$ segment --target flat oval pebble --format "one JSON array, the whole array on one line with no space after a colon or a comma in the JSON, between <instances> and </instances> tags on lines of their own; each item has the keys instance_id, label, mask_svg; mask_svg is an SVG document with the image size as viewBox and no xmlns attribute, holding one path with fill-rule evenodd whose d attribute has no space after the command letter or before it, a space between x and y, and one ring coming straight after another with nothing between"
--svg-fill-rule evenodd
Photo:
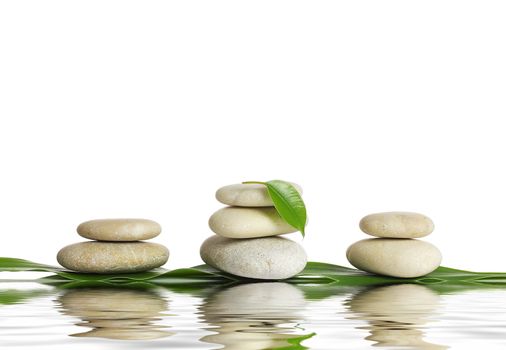
<instances>
[{"instance_id":1,"label":"flat oval pebble","mask_svg":"<svg viewBox=\"0 0 506 350\"><path fill-rule=\"evenodd\" d=\"M168 250L165 246L156 243L138 242L119 243L113 242L83 242L69 245L61 249L57 255L57 261L64 267L70 270L86 273L127 273L147 271L159 267L167 262L169 254Z\"/></svg>"},{"instance_id":2,"label":"flat oval pebble","mask_svg":"<svg viewBox=\"0 0 506 350\"><path fill-rule=\"evenodd\" d=\"M221 236L231 238L250 238L271 236L295 232L298 231L281 218L274 207L256 208L232 207L226 207L219 210L212 215L209 220L209 226L214 233Z\"/></svg>"},{"instance_id":3,"label":"flat oval pebble","mask_svg":"<svg viewBox=\"0 0 506 350\"><path fill-rule=\"evenodd\" d=\"M424 215L418 213L406 212L386 212L382 213L378 213L365 216L360 222L360 229L367 234L378 237L391 238L419 238L429 235L434 229L434 225L431 219Z\"/></svg>"},{"instance_id":4,"label":"flat oval pebble","mask_svg":"<svg viewBox=\"0 0 506 350\"><path fill-rule=\"evenodd\" d=\"M159 235L161 231L161 226L155 221L144 219L100 219L83 222L77 227L77 231L80 236L90 239L104 241L130 241L147 240L155 237Z\"/></svg>"},{"instance_id":5,"label":"flat oval pebble","mask_svg":"<svg viewBox=\"0 0 506 350\"><path fill-rule=\"evenodd\" d=\"M266 186L261 184L234 184L232 185L224 186L217 190L216 195L216 199L223 204L234 206L249 207L266 207L274 205L268 193ZM298 185L294 183L290 183L296 188L298 192L302 194L302 188Z\"/></svg>"},{"instance_id":6,"label":"flat oval pebble","mask_svg":"<svg viewBox=\"0 0 506 350\"><path fill-rule=\"evenodd\" d=\"M289 278L297 274L303 270L306 264L307 260L306 254L302 246L295 242L282 237L270 237L238 240L217 236L212 236L202 243L200 251L201 257L205 263L215 268L234 275L248 278L272 280L276 280Z\"/></svg>"},{"instance_id":7,"label":"flat oval pebble","mask_svg":"<svg viewBox=\"0 0 506 350\"><path fill-rule=\"evenodd\" d=\"M349 247L346 254L348 261L357 268L364 271L387 276L406 278L411 278L425 275L433 271L440 265L442 258L440 251L433 245L427 242L411 239L372 238L356 242Z\"/></svg>"}]
</instances>

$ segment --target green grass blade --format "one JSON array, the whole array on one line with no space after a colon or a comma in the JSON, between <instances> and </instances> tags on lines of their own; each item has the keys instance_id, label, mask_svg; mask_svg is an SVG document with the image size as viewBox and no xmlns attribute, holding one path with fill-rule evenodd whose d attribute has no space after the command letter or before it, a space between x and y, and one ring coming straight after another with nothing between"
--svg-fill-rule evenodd
<instances>
[{"instance_id":1,"label":"green grass blade","mask_svg":"<svg viewBox=\"0 0 506 350\"><path fill-rule=\"evenodd\" d=\"M0 271L44 271L53 272L63 270L63 269L49 265L41 264L22 259L5 257L0 257Z\"/></svg>"},{"instance_id":2,"label":"green grass blade","mask_svg":"<svg viewBox=\"0 0 506 350\"><path fill-rule=\"evenodd\" d=\"M105 283L115 285L135 283L146 283L164 286L191 286L192 290L211 285L222 286L237 283L256 282L256 280L238 277L218 270L206 265L202 265L169 271L164 269L157 269L146 272L125 274L91 274L71 272L57 267L37 263L21 259L0 257L0 271L38 271L51 272L56 275L43 278L41 282L55 285L64 283L79 282L85 282L91 285L95 283ZM321 262L309 262L303 271L296 276L285 281L297 285L307 285L324 286L328 289L352 286L370 286L388 284L411 283L421 284L429 286L464 286L476 288L506 288L506 273L496 272L473 272L444 267L440 267L428 275L417 278L397 278L372 274L355 269Z\"/></svg>"},{"instance_id":3,"label":"green grass blade","mask_svg":"<svg viewBox=\"0 0 506 350\"><path fill-rule=\"evenodd\" d=\"M59 271L55 273L59 276L63 277L69 280L80 281L105 281L121 283L123 282L140 281L144 281L152 279L167 272L167 270L163 269L155 269L150 271L137 273L106 274L97 274L81 273L66 271Z\"/></svg>"}]
</instances>

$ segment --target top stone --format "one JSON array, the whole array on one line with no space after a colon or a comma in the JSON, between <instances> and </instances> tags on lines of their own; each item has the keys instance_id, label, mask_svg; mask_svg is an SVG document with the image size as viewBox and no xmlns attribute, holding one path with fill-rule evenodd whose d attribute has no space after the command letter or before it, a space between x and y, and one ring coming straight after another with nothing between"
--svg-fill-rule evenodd
<instances>
[{"instance_id":1,"label":"top stone","mask_svg":"<svg viewBox=\"0 0 506 350\"><path fill-rule=\"evenodd\" d=\"M216 199L221 203L232 206L251 207L263 207L274 206L274 205L268 193L266 186L261 184L235 184L231 185L225 186L217 190L216 195ZM301 195L302 193L302 188L298 185L294 183L291 183Z\"/></svg>"},{"instance_id":2,"label":"top stone","mask_svg":"<svg viewBox=\"0 0 506 350\"><path fill-rule=\"evenodd\" d=\"M383 213L378 213L365 216L360 222L360 229L367 234L378 237L391 238L419 238L429 235L434 229L434 225L431 219L419 213L403 212L385 212Z\"/></svg>"},{"instance_id":3,"label":"top stone","mask_svg":"<svg viewBox=\"0 0 506 350\"><path fill-rule=\"evenodd\" d=\"M161 231L161 226L155 221L144 219L100 219L83 222L77 227L77 231L80 236L93 240L106 241L132 241L147 240L155 237L159 235Z\"/></svg>"}]
</instances>

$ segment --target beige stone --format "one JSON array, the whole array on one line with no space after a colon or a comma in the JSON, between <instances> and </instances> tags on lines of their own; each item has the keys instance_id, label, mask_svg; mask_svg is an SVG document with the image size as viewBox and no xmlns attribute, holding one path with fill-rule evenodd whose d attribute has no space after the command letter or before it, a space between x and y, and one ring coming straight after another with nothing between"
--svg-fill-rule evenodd
<instances>
[{"instance_id":1,"label":"beige stone","mask_svg":"<svg viewBox=\"0 0 506 350\"><path fill-rule=\"evenodd\" d=\"M247 239L232 239L219 236L211 236L202 245L200 251L201 257L205 263L220 270L239 276L248 278L274 280L279 280L289 278L297 274L303 270L306 264L307 260L306 254L303 248L298 243L282 237L270 237Z\"/></svg>"},{"instance_id":2,"label":"beige stone","mask_svg":"<svg viewBox=\"0 0 506 350\"><path fill-rule=\"evenodd\" d=\"M419 238L429 235L434 229L434 225L431 219L424 215L418 213L406 212L386 212L382 213L378 213L365 216L360 222L359 226L362 231L372 236L388 238Z\"/></svg>"},{"instance_id":3,"label":"beige stone","mask_svg":"<svg viewBox=\"0 0 506 350\"><path fill-rule=\"evenodd\" d=\"M261 184L234 184L232 185L224 186L217 190L216 195L216 199L221 203L232 206L251 207L266 207L274 205L268 193L266 186ZM298 185L294 183L291 183L297 190L302 195L302 188Z\"/></svg>"},{"instance_id":4,"label":"beige stone","mask_svg":"<svg viewBox=\"0 0 506 350\"><path fill-rule=\"evenodd\" d=\"M167 248L160 244L143 242L81 242L64 247L58 252L57 259L62 266L73 271L88 273L124 273L145 271L159 267L167 262L169 254Z\"/></svg>"},{"instance_id":5,"label":"beige stone","mask_svg":"<svg viewBox=\"0 0 506 350\"><path fill-rule=\"evenodd\" d=\"M77 228L78 234L85 238L103 241L130 241L147 240L155 237L159 235L161 231L161 226L155 221L144 219L99 219L83 222Z\"/></svg>"},{"instance_id":6,"label":"beige stone","mask_svg":"<svg viewBox=\"0 0 506 350\"><path fill-rule=\"evenodd\" d=\"M356 242L349 247L346 254L348 260L352 265L361 270L377 274L395 277L408 278L412 278L425 275L433 271L440 265L442 258L440 251L433 245L427 242L411 239L373 238Z\"/></svg>"},{"instance_id":7,"label":"beige stone","mask_svg":"<svg viewBox=\"0 0 506 350\"><path fill-rule=\"evenodd\" d=\"M250 238L271 236L295 232L298 231L281 218L274 207L253 208L237 207L226 207L219 210L212 215L209 220L209 226L214 233L221 236L231 238Z\"/></svg>"}]
</instances>

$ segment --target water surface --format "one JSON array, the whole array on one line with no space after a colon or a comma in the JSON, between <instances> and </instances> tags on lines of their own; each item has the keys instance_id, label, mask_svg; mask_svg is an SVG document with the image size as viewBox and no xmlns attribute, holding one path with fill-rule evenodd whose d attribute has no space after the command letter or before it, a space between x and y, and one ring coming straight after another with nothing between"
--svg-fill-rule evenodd
<instances>
[{"instance_id":1,"label":"water surface","mask_svg":"<svg viewBox=\"0 0 506 350\"><path fill-rule=\"evenodd\" d=\"M128 287L84 287L80 285L57 287L25 282L0 282L0 348L11 349L162 349L178 348L193 349L363 349L375 347L390 349L506 349L506 289L484 290L466 286L453 289L407 284L372 287L329 287L299 286L281 282L251 283L225 287L203 285L196 287L165 288L142 284L135 284Z\"/></svg>"}]
</instances>

